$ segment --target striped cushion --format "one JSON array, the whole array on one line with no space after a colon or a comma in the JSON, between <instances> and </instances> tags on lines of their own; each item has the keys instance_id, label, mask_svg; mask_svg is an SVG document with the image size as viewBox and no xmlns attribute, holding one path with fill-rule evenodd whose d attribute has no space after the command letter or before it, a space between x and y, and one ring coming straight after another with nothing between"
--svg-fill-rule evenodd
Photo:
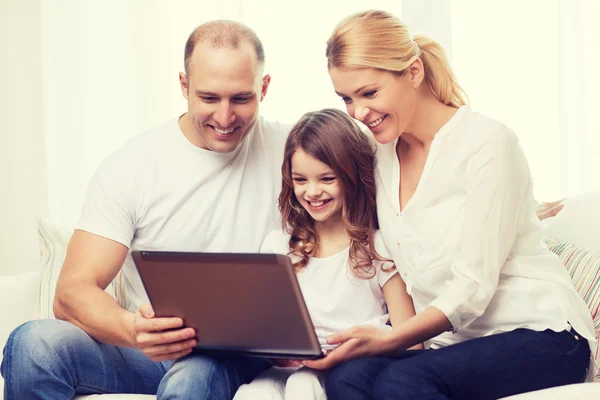
<instances>
[{"instance_id":1,"label":"striped cushion","mask_svg":"<svg viewBox=\"0 0 600 400\"><path fill-rule=\"evenodd\" d=\"M546 238L544 240L550 250L559 256L569 273L576 289L587 304L593 320L596 333L596 338L600 341L600 252L579 248L572 244L555 238ZM594 354L597 361L598 359L598 354ZM597 374L596 379L600 378Z\"/></svg>"},{"instance_id":2,"label":"striped cushion","mask_svg":"<svg viewBox=\"0 0 600 400\"><path fill-rule=\"evenodd\" d=\"M47 220L40 217L38 220L38 228L40 252L42 272L41 274L39 318L54 318L53 305L56 283L65 258L67 248L72 232L72 231L62 228ZM123 305L127 297L125 291L125 287L121 273L120 271L113 281L107 287L105 291Z\"/></svg>"}]
</instances>

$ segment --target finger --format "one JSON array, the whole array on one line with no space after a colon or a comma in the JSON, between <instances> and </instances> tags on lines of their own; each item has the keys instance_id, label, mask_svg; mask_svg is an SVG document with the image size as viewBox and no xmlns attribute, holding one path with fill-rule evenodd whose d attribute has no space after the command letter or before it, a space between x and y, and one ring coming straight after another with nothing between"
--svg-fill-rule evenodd
<instances>
[{"instance_id":1,"label":"finger","mask_svg":"<svg viewBox=\"0 0 600 400\"><path fill-rule=\"evenodd\" d=\"M141 316L148 319L156 317L153 309L150 303L144 303L139 307L138 311L140 312Z\"/></svg>"},{"instance_id":2,"label":"finger","mask_svg":"<svg viewBox=\"0 0 600 400\"><path fill-rule=\"evenodd\" d=\"M154 332L139 332L136 338L137 343L141 346L158 345L174 343L194 338L195 336L195 330L191 328L185 328L172 331Z\"/></svg>"},{"instance_id":3,"label":"finger","mask_svg":"<svg viewBox=\"0 0 600 400\"><path fill-rule=\"evenodd\" d=\"M168 318L137 319L135 322L135 327L137 332L156 332L180 328L183 326L183 319L176 317Z\"/></svg>"},{"instance_id":4,"label":"finger","mask_svg":"<svg viewBox=\"0 0 600 400\"><path fill-rule=\"evenodd\" d=\"M159 355L161 356L156 356L150 357L151 360L157 362L165 361L170 360L175 360L179 358L183 357L191 353L193 349L188 349L183 351L175 353L165 354Z\"/></svg>"},{"instance_id":5,"label":"finger","mask_svg":"<svg viewBox=\"0 0 600 400\"><path fill-rule=\"evenodd\" d=\"M143 352L149 357L162 356L160 355L179 353L188 350L192 350L197 343L195 339L188 340L172 343L167 344L155 345L148 347L143 348Z\"/></svg>"},{"instance_id":6,"label":"finger","mask_svg":"<svg viewBox=\"0 0 600 400\"><path fill-rule=\"evenodd\" d=\"M340 344L344 342L345 342L353 337L353 332L349 330L345 330L347 331L338 332L331 335L326 338L328 344Z\"/></svg>"},{"instance_id":7,"label":"finger","mask_svg":"<svg viewBox=\"0 0 600 400\"><path fill-rule=\"evenodd\" d=\"M306 360L302 361L302 364L307 367L319 370L326 370L332 368L337 365L340 361L339 357L331 353L330 354L321 359L313 360Z\"/></svg>"},{"instance_id":8,"label":"finger","mask_svg":"<svg viewBox=\"0 0 600 400\"><path fill-rule=\"evenodd\" d=\"M558 205L554 207L550 210L551 216L555 216L563 209L564 205L565 204L558 204Z\"/></svg>"}]
</instances>

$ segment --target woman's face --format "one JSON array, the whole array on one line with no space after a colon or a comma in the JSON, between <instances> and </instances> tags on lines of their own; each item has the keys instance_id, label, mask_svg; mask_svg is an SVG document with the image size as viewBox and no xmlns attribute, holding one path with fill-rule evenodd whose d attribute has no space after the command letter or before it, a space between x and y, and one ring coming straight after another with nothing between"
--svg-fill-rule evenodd
<instances>
[{"instance_id":1,"label":"woman's face","mask_svg":"<svg viewBox=\"0 0 600 400\"><path fill-rule=\"evenodd\" d=\"M329 72L335 91L344 100L349 115L366 125L371 131L377 141L383 144L391 142L398 138L402 133L410 129L411 122L416 106L418 84L414 84L410 70L400 75L388 71L369 68L339 68L331 67Z\"/></svg>"}]
</instances>

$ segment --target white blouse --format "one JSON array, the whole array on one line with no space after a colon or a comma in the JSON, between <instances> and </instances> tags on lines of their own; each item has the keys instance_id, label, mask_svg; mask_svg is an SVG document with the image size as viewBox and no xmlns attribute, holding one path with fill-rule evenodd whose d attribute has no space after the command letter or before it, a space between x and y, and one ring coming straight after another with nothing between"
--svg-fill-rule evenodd
<instances>
[{"instance_id":1,"label":"white blouse","mask_svg":"<svg viewBox=\"0 0 600 400\"><path fill-rule=\"evenodd\" d=\"M429 341L434 349L470 339L523 328L539 331L550 329L558 332L569 328L569 323L590 342L592 354L597 352L593 324L585 302L576 291L566 270L556 255L550 251L542 241L542 228L535 214L537 204L532 193L533 182L526 159L514 133L501 123L474 112L464 105L435 136L420 180L414 195L401 211L399 205L400 166L395 150L397 142L377 146L377 205L381 233L412 298L417 314L430 305L444 312L452 325L454 332L445 332Z\"/></svg>"}]
</instances>

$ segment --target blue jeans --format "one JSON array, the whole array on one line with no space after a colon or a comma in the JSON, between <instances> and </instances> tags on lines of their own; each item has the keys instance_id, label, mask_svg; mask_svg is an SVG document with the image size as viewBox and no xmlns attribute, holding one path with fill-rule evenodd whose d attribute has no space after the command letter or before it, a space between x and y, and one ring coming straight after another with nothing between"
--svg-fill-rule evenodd
<instances>
[{"instance_id":1,"label":"blue jeans","mask_svg":"<svg viewBox=\"0 0 600 400\"><path fill-rule=\"evenodd\" d=\"M1 370L5 383L4 399L70 399L77 394L131 393L146 394L158 394L158 399L180 399L184 398L211 399L231 399L240 385L249 382L270 365L266 360L251 358L212 358L193 353L176 361L153 362L139 350L100 343L71 323L58 320L38 320L23 324L12 332L5 347Z\"/></svg>"},{"instance_id":2,"label":"blue jeans","mask_svg":"<svg viewBox=\"0 0 600 400\"><path fill-rule=\"evenodd\" d=\"M367 399L417 399L421 400L462 399L496 399L515 394L584 381L590 361L590 350L587 340L579 336L574 330L557 333L549 330L538 332L526 329L518 329L514 331L471 340L436 350L425 350L407 351L396 357L369 357L359 358L337 366L328 373L325 383L328 400L342 399L346 400Z\"/></svg>"}]
</instances>

